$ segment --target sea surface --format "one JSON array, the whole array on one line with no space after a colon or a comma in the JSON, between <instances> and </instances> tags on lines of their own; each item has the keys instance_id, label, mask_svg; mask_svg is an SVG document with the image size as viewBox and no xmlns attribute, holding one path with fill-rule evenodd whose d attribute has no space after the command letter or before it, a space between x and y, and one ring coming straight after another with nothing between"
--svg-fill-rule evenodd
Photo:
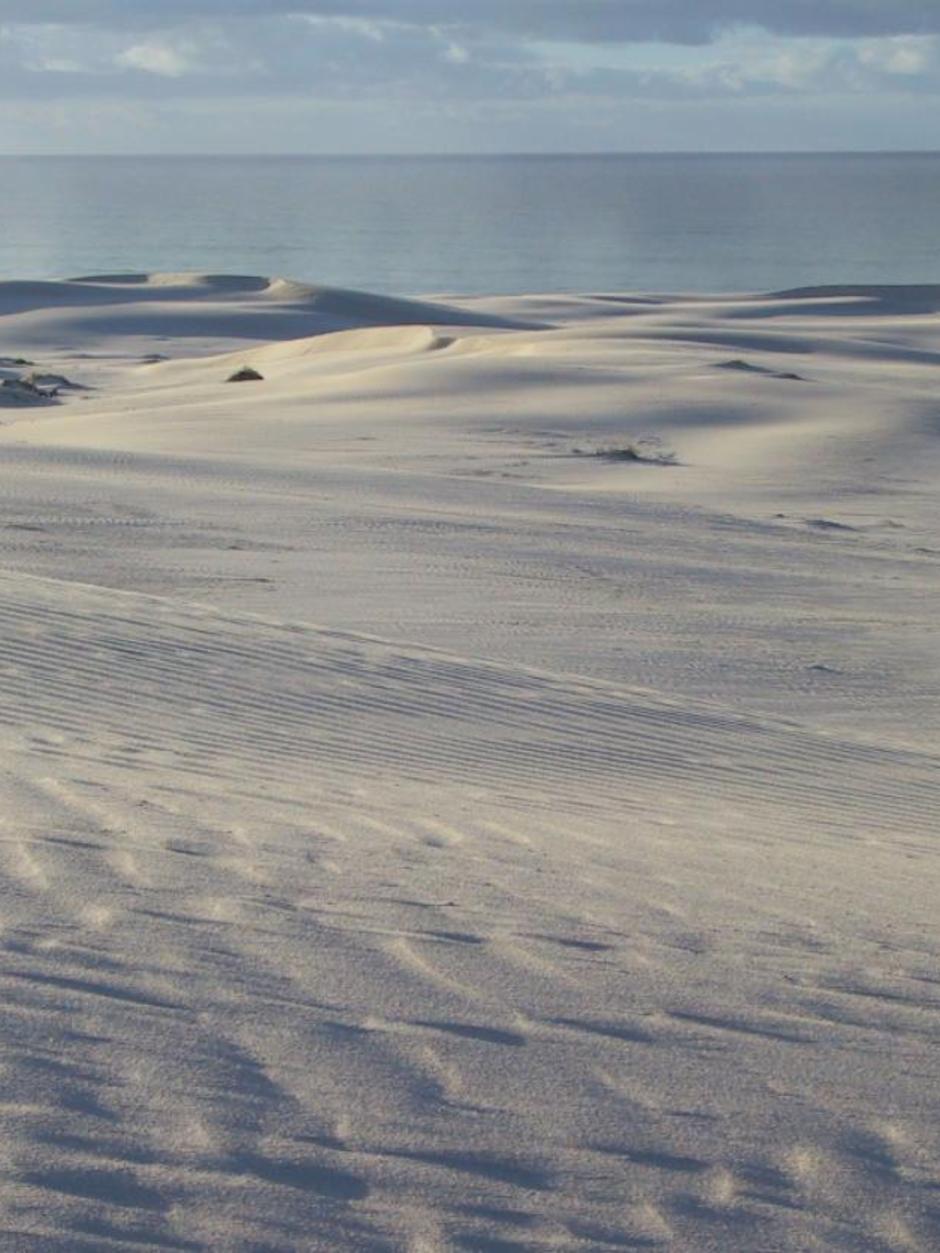
<instances>
[{"instance_id":1,"label":"sea surface","mask_svg":"<svg viewBox=\"0 0 940 1253\"><path fill-rule=\"evenodd\" d=\"M769 291L802 285L940 282L940 154L839 155L539 156L447 158L97 158L0 158L0 278L70 277L99 273L156 270L275 275L388 293L508 293L562 291Z\"/></svg>"}]
</instances>

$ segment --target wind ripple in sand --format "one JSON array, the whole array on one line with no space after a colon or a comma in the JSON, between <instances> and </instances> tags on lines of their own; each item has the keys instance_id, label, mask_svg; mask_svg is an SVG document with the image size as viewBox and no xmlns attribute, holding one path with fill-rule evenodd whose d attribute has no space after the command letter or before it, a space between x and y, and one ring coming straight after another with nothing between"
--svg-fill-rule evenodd
<instances>
[{"instance_id":1,"label":"wind ripple in sand","mask_svg":"<svg viewBox=\"0 0 940 1253\"><path fill-rule=\"evenodd\" d=\"M6 1212L24 1247L217 1247L220 1229L229 1248L471 1247L541 1247L563 1236L566 1247L745 1247L756 1238L796 1248L815 1231L901 1231L894 1198L905 1195L904 1230L929 1231L933 1203L929 1121L917 1077L940 1033L940 1006L915 976L917 921L932 909L930 842L940 799L932 760L859 746L689 703L327 631L21 577L6 577L0 603L6 752L18 766L7 785L2 958ZM856 844L852 913L829 920L878 976L884 1010L865 1011L869 1032L886 1031L909 1065L890 1079L895 1135L889 1155L856 1108L886 1082L850 1011L867 981L824 950L785 943L782 928L822 909L846 839ZM923 849L911 876L910 937L895 934L892 965L858 900L877 891L877 866L900 839ZM696 828L662 826L660 816L695 805ZM763 847L752 836L771 818L785 838ZM724 952L728 918L734 917L738 944ZM849 1065L855 1097L837 1097Z\"/></svg>"}]
</instances>

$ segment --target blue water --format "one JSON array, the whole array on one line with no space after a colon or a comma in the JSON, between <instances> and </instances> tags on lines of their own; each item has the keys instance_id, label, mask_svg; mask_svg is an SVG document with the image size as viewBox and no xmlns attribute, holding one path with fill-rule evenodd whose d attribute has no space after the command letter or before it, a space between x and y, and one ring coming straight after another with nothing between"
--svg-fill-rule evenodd
<instances>
[{"instance_id":1,"label":"blue water","mask_svg":"<svg viewBox=\"0 0 940 1253\"><path fill-rule=\"evenodd\" d=\"M0 158L0 278L64 277L112 271L189 270L276 275L391 293L514 293L530 291L770 290L815 283L940 282L940 154L786 156L632 156L448 158Z\"/></svg>"}]
</instances>

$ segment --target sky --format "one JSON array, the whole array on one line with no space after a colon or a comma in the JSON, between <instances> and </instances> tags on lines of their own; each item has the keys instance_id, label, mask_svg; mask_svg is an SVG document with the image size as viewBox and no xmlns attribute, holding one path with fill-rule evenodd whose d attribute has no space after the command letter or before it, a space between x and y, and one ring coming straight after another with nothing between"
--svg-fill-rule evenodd
<instances>
[{"instance_id":1,"label":"sky","mask_svg":"<svg viewBox=\"0 0 940 1253\"><path fill-rule=\"evenodd\" d=\"M850 150L940 149L940 0L0 0L0 153L393 153Z\"/></svg>"}]
</instances>

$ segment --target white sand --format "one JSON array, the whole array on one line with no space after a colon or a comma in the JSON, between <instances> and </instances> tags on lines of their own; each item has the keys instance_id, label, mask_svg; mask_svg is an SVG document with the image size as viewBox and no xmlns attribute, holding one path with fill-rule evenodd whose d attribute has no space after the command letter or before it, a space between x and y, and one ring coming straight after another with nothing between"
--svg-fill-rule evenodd
<instances>
[{"instance_id":1,"label":"white sand","mask_svg":"<svg viewBox=\"0 0 940 1253\"><path fill-rule=\"evenodd\" d=\"M940 289L816 290L761 297L537 297L406 302L251 278L105 277L94 281L0 284L0 379L60 375L89 389L0 408L0 735L3 743L0 860L0 1188L3 1250L482 1250L933 1250L940 1246L940 873ZM592 455L637 443L642 455L673 450L675 466ZM264 381L225 383L244 364Z\"/></svg>"}]
</instances>

